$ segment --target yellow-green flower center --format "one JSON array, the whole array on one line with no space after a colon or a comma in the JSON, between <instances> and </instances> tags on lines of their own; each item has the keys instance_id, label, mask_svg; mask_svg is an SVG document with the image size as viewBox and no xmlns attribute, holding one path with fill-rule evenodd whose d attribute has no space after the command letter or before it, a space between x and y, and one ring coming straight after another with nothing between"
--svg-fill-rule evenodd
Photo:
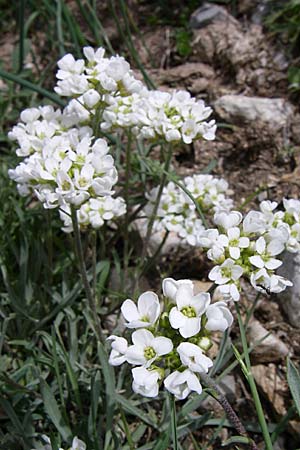
<instances>
[{"instance_id":1,"label":"yellow-green flower center","mask_svg":"<svg viewBox=\"0 0 300 450\"><path fill-rule=\"evenodd\" d=\"M149 360L155 357L156 355L156 353L152 346L151 348L150 346L144 349L144 355L147 361L148 360Z\"/></svg>"},{"instance_id":2,"label":"yellow-green flower center","mask_svg":"<svg viewBox=\"0 0 300 450\"><path fill-rule=\"evenodd\" d=\"M146 316L143 316L139 319L143 322L150 322L150 321L149 317L145 315Z\"/></svg>"},{"instance_id":3,"label":"yellow-green flower center","mask_svg":"<svg viewBox=\"0 0 300 450\"><path fill-rule=\"evenodd\" d=\"M194 308L195 307L189 306L185 306L181 309L181 313L185 315L185 316L189 318L193 318L197 316L196 312Z\"/></svg>"}]
</instances>

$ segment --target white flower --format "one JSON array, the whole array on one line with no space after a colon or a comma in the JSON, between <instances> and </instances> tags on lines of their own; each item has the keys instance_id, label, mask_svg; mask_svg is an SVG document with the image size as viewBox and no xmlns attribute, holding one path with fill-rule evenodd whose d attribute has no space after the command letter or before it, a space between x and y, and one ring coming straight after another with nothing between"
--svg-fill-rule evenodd
<instances>
[{"instance_id":1,"label":"white flower","mask_svg":"<svg viewBox=\"0 0 300 450\"><path fill-rule=\"evenodd\" d=\"M75 436L72 442L72 448L71 446L70 450L86 450L86 444L82 441L76 437Z\"/></svg>"},{"instance_id":2,"label":"white flower","mask_svg":"<svg viewBox=\"0 0 300 450\"><path fill-rule=\"evenodd\" d=\"M247 234L255 233L259 233L261 234L265 232L267 228L266 220L264 216L261 212L257 211L250 211L245 217L243 221L243 231Z\"/></svg>"},{"instance_id":3,"label":"white flower","mask_svg":"<svg viewBox=\"0 0 300 450\"><path fill-rule=\"evenodd\" d=\"M249 260L251 264L260 269L264 267L269 270L273 270L279 267L283 262L279 260L272 257L279 254L283 251L284 247L283 243L277 240L272 240L267 245L263 235L255 242L255 250L258 254L250 257Z\"/></svg>"},{"instance_id":4,"label":"white flower","mask_svg":"<svg viewBox=\"0 0 300 450\"><path fill-rule=\"evenodd\" d=\"M214 215L214 223L219 226L225 230L238 226L242 220L242 215L240 212L236 211L226 212L228 211L222 211L224 212L219 212Z\"/></svg>"},{"instance_id":5,"label":"white flower","mask_svg":"<svg viewBox=\"0 0 300 450\"><path fill-rule=\"evenodd\" d=\"M112 348L109 359L109 363L113 366L117 366L123 364L126 360L126 354L128 347L128 343L126 339L122 337L114 336L116 335L112 335L106 339L112 341L111 346Z\"/></svg>"},{"instance_id":6,"label":"white flower","mask_svg":"<svg viewBox=\"0 0 300 450\"><path fill-rule=\"evenodd\" d=\"M279 293L286 289L286 287L290 287L293 286L293 283L289 280L281 276L274 274L270 276L270 286L269 288L270 292L277 293Z\"/></svg>"},{"instance_id":7,"label":"white flower","mask_svg":"<svg viewBox=\"0 0 300 450\"><path fill-rule=\"evenodd\" d=\"M133 391L146 397L157 397L159 389L158 381L160 378L158 371L154 370L149 370L144 367L137 367L132 369L133 380L132 387Z\"/></svg>"},{"instance_id":8,"label":"white flower","mask_svg":"<svg viewBox=\"0 0 300 450\"><path fill-rule=\"evenodd\" d=\"M211 331L224 331L233 324L233 317L227 306L225 302L220 301L213 304L209 305L206 311L207 322L205 328Z\"/></svg>"},{"instance_id":9,"label":"white flower","mask_svg":"<svg viewBox=\"0 0 300 450\"><path fill-rule=\"evenodd\" d=\"M263 268L255 272L253 272L250 277L250 281L252 285L257 291L264 292L269 291L270 283L270 276L265 268Z\"/></svg>"},{"instance_id":10,"label":"white flower","mask_svg":"<svg viewBox=\"0 0 300 450\"><path fill-rule=\"evenodd\" d=\"M136 330L132 335L132 339L133 345L128 347L126 354L126 358L129 363L136 365L142 365L147 368L158 358L171 352L173 348L172 341L168 338L162 336L154 337L152 333L148 330L144 329Z\"/></svg>"},{"instance_id":11,"label":"white flower","mask_svg":"<svg viewBox=\"0 0 300 450\"><path fill-rule=\"evenodd\" d=\"M213 267L209 274L209 279L213 281L217 284L223 285L231 281L236 281L242 276L243 272L243 268L235 263L236 262L229 258L224 261L224 264Z\"/></svg>"},{"instance_id":12,"label":"white flower","mask_svg":"<svg viewBox=\"0 0 300 450\"><path fill-rule=\"evenodd\" d=\"M137 306L132 300L128 299L122 304L121 310L124 317L127 321L126 326L129 328L145 328L150 326L154 324L158 318L160 314L160 306L158 297L154 292L147 291L141 295L138 299Z\"/></svg>"},{"instance_id":13,"label":"white flower","mask_svg":"<svg viewBox=\"0 0 300 450\"><path fill-rule=\"evenodd\" d=\"M175 302L176 296L176 294L180 286L184 285L193 288L193 285L194 286L192 281L187 279L177 280L172 279L174 278L165 278L162 283L162 285L163 295L171 300Z\"/></svg>"},{"instance_id":14,"label":"white flower","mask_svg":"<svg viewBox=\"0 0 300 450\"><path fill-rule=\"evenodd\" d=\"M88 108L92 108L96 106L96 105L100 100L101 98L98 92L94 89L91 89L89 90L83 94L82 98L84 103Z\"/></svg>"},{"instance_id":15,"label":"white flower","mask_svg":"<svg viewBox=\"0 0 300 450\"><path fill-rule=\"evenodd\" d=\"M300 209L300 201L295 199L285 199L284 197L283 202L283 204L285 209L287 213L293 216L295 220L299 221Z\"/></svg>"},{"instance_id":16,"label":"white flower","mask_svg":"<svg viewBox=\"0 0 300 450\"><path fill-rule=\"evenodd\" d=\"M239 291L237 287L234 283L230 283L226 284L217 286L216 291L215 289L214 295L215 297L220 298L225 301L239 301L240 297L240 295Z\"/></svg>"},{"instance_id":17,"label":"white flower","mask_svg":"<svg viewBox=\"0 0 300 450\"><path fill-rule=\"evenodd\" d=\"M175 296L176 306L171 309L169 316L169 320L172 328L179 329L180 334L185 338L188 338L197 334L201 328L201 317L206 310L210 302L210 293L200 293L194 296L192 286L186 285L187 284L179 286Z\"/></svg>"},{"instance_id":18,"label":"white flower","mask_svg":"<svg viewBox=\"0 0 300 450\"><path fill-rule=\"evenodd\" d=\"M250 246L250 242L249 238L240 236L240 228L238 227L227 228L227 236L225 235L220 235L219 237L219 241L225 245L223 246L228 248L229 254L231 258L237 260L240 256L240 249L246 248ZM223 238L223 241L220 239Z\"/></svg>"},{"instance_id":19,"label":"white flower","mask_svg":"<svg viewBox=\"0 0 300 450\"><path fill-rule=\"evenodd\" d=\"M201 395L202 387L197 376L193 372L187 369L183 372L175 371L168 376L164 381L165 388L170 392L178 399L183 400L188 396L191 391L194 391Z\"/></svg>"},{"instance_id":20,"label":"white flower","mask_svg":"<svg viewBox=\"0 0 300 450\"><path fill-rule=\"evenodd\" d=\"M208 373L209 368L213 366L213 363L210 358L209 358L203 354L201 349L197 345L187 342L183 342L176 349L180 357L181 363L193 372L197 372L202 373L200 372Z\"/></svg>"}]
</instances>

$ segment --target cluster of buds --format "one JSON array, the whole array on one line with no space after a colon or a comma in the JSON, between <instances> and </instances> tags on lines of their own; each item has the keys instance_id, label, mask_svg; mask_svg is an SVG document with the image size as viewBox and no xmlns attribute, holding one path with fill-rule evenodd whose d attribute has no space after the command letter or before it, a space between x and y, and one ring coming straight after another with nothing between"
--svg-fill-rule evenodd
<instances>
[{"instance_id":1,"label":"cluster of buds","mask_svg":"<svg viewBox=\"0 0 300 450\"><path fill-rule=\"evenodd\" d=\"M72 442L72 446L67 449L68 450L86 450L86 444L82 441L76 437L75 436ZM45 435L43 435L42 438L45 444L35 449L31 449L34 450L53 450L51 443L50 438ZM58 450L64 450L63 448L59 448Z\"/></svg>"},{"instance_id":2,"label":"cluster of buds","mask_svg":"<svg viewBox=\"0 0 300 450\"><path fill-rule=\"evenodd\" d=\"M199 217L195 204L183 189L171 182L164 187L161 197L153 227L154 231L160 231L164 230L176 232L183 245L188 244L194 246L199 246L199 240L205 229L202 221ZM186 177L182 180L182 184L186 190L188 190L198 204L202 211L208 215L223 210L230 211L233 205L232 200L225 195L228 193L228 183L223 179L219 179L210 175L201 174ZM142 213L148 217L152 217L154 207L157 195L158 188L153 188L147 196L148 202Z\"/></svg>"},{"instance_id":3,"label":"cluster of buds","mask_svg":"<svg viewBox=\"0 0 300 450\"><path fill-rule=\"evenodd\" d=\"M208 249L207 254L208 258L216 264L209 274L209 279L215 282L218 286L218 291L229 299L238 301L240 297L240 280L242 276L246 276L257 291L278 293L293 285L290 281L275 273L275 270L281 266L283 262L278 258L284 250L294 253L300 251L300 201L292 199L283 199L284 211L274 211L278 206L276 202L266 201L261 202L259 211L250 211L244 218L240 212L236 211L215 213L214 221L218 228L205 230L199 241L201 246Z\"/></svg>"},{"instance_id":4,"label":"cluster of buds","mask_svg":"<svg viewBox=\"0 0 300 450\"><path fill-rule=\"evenodd\" d=\"M211 303L210 293L202 292L195 295L193 282L189 280L175 280L171 278L163 279L162 288L164 297L162 307L157 295L150 291L143 293L139 298L137 304L128 298L123 304L121 310L127 326L130 330L135 329L131 336L132 342L131 346L125 338L113 335L108 338L111 342L112 348L109 359L110 365L117 366L126 362L133 365L132 372L133 381L132 388L134 392L147 397L156 397L159 392L159 386L163 384L166 390L173 394L177 399L185 399L191 391L201 393L202 389L199 377L202 373L207 373L214 363L206 354L211 346L211 333L215 331L224 332L233 323L233 317L225 302L221 301Z\"/></svg>"}]
</instances>

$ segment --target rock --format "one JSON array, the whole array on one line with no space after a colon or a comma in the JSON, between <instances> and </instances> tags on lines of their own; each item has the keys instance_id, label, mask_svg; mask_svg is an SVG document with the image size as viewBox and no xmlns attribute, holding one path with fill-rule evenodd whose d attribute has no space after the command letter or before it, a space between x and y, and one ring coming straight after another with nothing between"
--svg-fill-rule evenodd
<instances>
[{"instance_id":1,"label":"rock","mask_svg":"<svg viewBox=\"0 0 300 450\"><path fill-rule=\"evenodd\" d=\"M218 385L223 394L224 394L229 402L232 403L236 400L236 386L235 377L232 375L226 375L219 383Z\"/></svg>"},{"instance_id":2,"label":"rock","mask_svg":"<svg viewBox=\"0 0 300 450\"><path fill-rule=\"evenodd\" d=\"M214 105L216 111L222 119L232 123L247 122L251 122L255 121L259 122L263 122L278 130L279 129L284 127L291 120L294 110L291 104L280 98L274 98L249 97L241 95L225 95L217 100Z\"/></svg>"},{"instance_id":3,"label":"rock","mask_svg":"<svg viewBox=\"0 0 300 450\"><path fill-rule=\"evenodd\" d=\"M192 280L194 285L194 294L196 295L201 292L207 292L213 284L213 283L208 281Z\"/></svg>"},{"instance_id":4,"label":"rock","mask_svg":"<svg viewBox=\"0 0 300 450\"><path fill-rule=\"evenodd\" d=\"M288 252L286 252L283 257L283 262L282 266L277 270L278 274L287 278L293 282L293 286L288 288L284 291L277 295L278 300L283 309L287 316L289 323L295 327L300 328L300 253L293 254Z\"/></svg>"},{"instance_id":5,"label":"rock","mask_svg":"<svg viewBox=\"0 0 300 450\"><path fill-rule=\"evenodd\" d=\"M188 89L192 93L199 93L207 90L211 82L215 82L216 74L212 67L206 64L194 62L196 63L187 63L169 68L168 70L162 69L153 69L147 70L150 76L158 86L177 87Z\"/></svg>"},{"instance_id":6,"label":"rock","mask_svg":"<svg viewBox=\"0 0 300 450\"><path fill-rule=\"evenodd\" d=\"M194 29L197 29L205 27L211 23L217 21L232 21L236 22L234 18L227 12L225 8L217 5L213 5L209 3L202 4L202 6L192 13L189 23L190 27Z\"/></svg>"},{"instance_id":7,"label":"rock","mask_svg":"<svg viewBox=\"0 0 300 450\"><path fill-rule=\"evenodd\" d=\"M186 244L184 247L182 239L178 235L178 234L172 231L169 234L160 252L160 255L166 255L170 254L174 250L175 250L180 246L184 248L188 246ZM152 233L149 241L148 252L153 256L161 244L164 238L165 234L165 230ZM142 240L144 240L146 236L147 230L147 223L146 219L139 219L135 220L134 224Z\"/></svg>"},{"instance_id":8,"label":"rock","mask_svg":"<svg viewBox=\"0 0 300 450\"><path fill-rule=\"evenodd\" d=\"M283 342L272 333L268 334L268 330L267 330L261 325L259 321L254 319L250 321L247 331L249 338L250 342L252 345L264 338L266 335L267 337L251 352L251 356L257 363L268 362L274 362L279 361L286 357L289 353L289 350L285 343Z\"/></svg>"},{"instance_id":9,"label":"rock","mask_svg":"<svg viewBox=\"0 0 300 450\"><path fill-rule=\"evenodd\" d=\"M270 364L268 365L257 365L252 367L252 372L256 382L258 386L270 403L275 412L280 416L285 415L287 410L285 406L285 397L289 398L289 393L287 384L285 380L281 378L278 372L276 364Z\"/></svg>"}]
</instances>

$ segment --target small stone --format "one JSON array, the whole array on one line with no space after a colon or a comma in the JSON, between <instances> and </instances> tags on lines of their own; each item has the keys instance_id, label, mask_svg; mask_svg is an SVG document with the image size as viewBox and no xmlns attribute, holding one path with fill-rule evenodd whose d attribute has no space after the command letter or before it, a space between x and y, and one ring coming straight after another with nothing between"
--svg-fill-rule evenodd
<instances>
[{"instance_id":1,"label":"small stone","mask_svg":"<svg viewBox=\"0 0 300 450\"><path fill-rule=\"evenodd\" d=\"M284 358L289 354L289 350L285 343L280 340L277 336L272 333L270 333L261 325L259 321L254 319L250 321L247 331L249 338L250 342L252 345L256 343L261 340L263 341L257 345L251 353L251 357L256 363L280 361Z\"/></svg>"},{"instance_id":2,"label":"small stone","mask_svg":"<svg viewBox=\"0 0 300 450\"><path fill-rule=\"evenodd\" d=\"M249 97L241 95L224 95L216 101L214 106L217 113L222 119L232 123L243 122L251 122L256 121L265 123L277 129L283 128L291 119L294 111L292 105L281 98L269 99L271 98L253 97Z\"/></svg>"},{"instance_id":3,"label":"small stone","mask_svg":"<svg viewBox=\"0 0 300 450\"><path fill-rule=\"evenodd\" d=\"M213 284L212 282L196 280L192 280L194 285L194 295L196 295L199 293L203 292L207 292Z\"/></svg>"},{"instance_id":4,"label":"small stone","mask_svg":"<svg viewBox=\"0 0 300 450\"><path fill-rule=\"evenodd\" d=\"M219 383L218 385L223 394L224 394L229 402L232 403L236 400L236 386L235 377L232 375L226 375Z\"/></svg>"},{"instance_id":5,"label":"small stone","mask_svg":"<svg viewBox=\"0 0 300 450\"><path fill-rule=\"evenodd\" d=\"M191 28L197 29L205 27L213 22L220 21L226 21L230 20L235 22L235 19L227 12L225 8L217 5L213 5L209 3L206 3L195 11L194 11L190 18L189 24Z\"/></svg>"},{"instance_id":6,"label":"small stone","mask_svg":"<svg viewBox=\"0 0 300 450\"><path fill-rule=\"evenodd\" d=\"M293 282L293 286L288 288L284 291L277 295L278 300L282 308L286 314L290 324L297 328L300 328L300 253L292 253L286 252L283 257L283 262L282 266L278 270L278 274L288 279Z\"/></svg>"},{"instance_id":7,"label":"small stone","mask_svg":"<svg viewBox=\"0 0 300 450\"><path fill-rule=\"evenodd\" d=\"M269 401L271 406L278 415L281 416L285 415L287 410L285 406L285 397L289 397L288 387L286 381L282 379L278 372L276 364L270 364L268 365L257 365L252 367L252 372L256 382L258 386Z\"/></svg>"}]
</instances>

